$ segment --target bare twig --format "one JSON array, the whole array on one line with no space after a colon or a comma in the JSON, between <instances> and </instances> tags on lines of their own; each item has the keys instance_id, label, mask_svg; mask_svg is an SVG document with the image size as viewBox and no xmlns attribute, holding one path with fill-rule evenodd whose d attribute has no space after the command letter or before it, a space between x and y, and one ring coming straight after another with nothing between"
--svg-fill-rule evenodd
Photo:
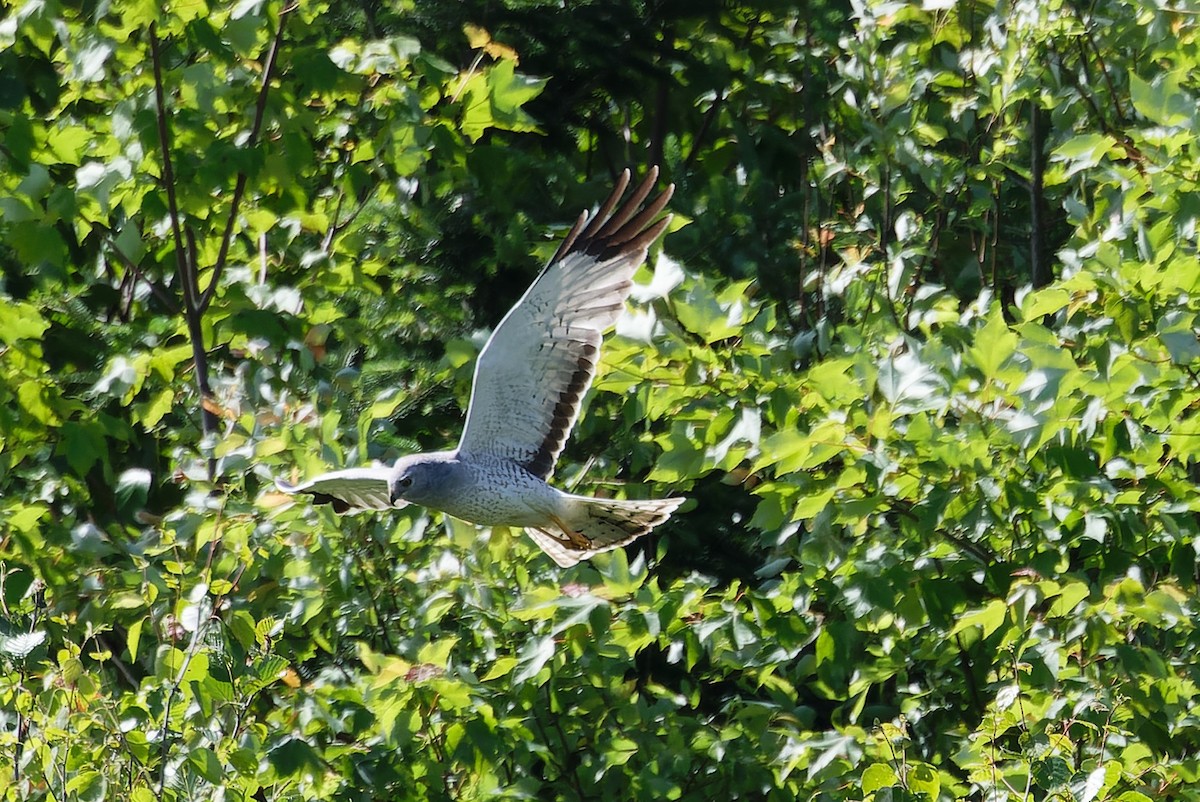
<instances>
[{"instance_id":1,"label":"bare twig","mask_svg":"<svg viewBox=\"0 0 1200 802\"><path fill-rule=\"evenodd\" d=\"M160 735L161 741L157 799L161 802L164 798L168 755L171 741L169 734L171 710L175 697L178 693L191 662L198 650L199 645L212 619L212 609L210 605L203 621L198 620L180 666L169 689L164 703L162 725Z\"/></svg>"},{"instance_id":2,"label":"bare twig","mask_svg":"<svg viewBox=\"0 0 1200 802\"><path fill-rule=\"evenodd\" d=\"M474 74L485 54L485 50L481 47L476 55L454 94L450 100L451 104L457 102L465 89L469 81Z\"/></svg>"},{"instance_id":3,"label":"bare twig","mask_svg":"<svg viewBox=\"0 0 1200 802\"><path fill-rule=\"evenodd\" d=\"M268 260L267 251L267 237L265 231L260 233L258 245L259 245L259 262L260 264L258 282L261 285L266 285Z\"/></svg>"}]
</instances>

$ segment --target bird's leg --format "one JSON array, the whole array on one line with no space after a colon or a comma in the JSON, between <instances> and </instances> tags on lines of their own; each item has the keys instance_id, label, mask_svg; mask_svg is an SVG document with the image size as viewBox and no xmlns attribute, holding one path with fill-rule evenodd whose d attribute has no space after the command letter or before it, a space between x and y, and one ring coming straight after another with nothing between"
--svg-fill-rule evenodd
<instances>
[{"instance_id":1,"label":"bird's leg","mask_svg":"<svg viewBox=\"0 0 1200 802\"><path fill-rule=\"evenodd\" d=\"M591 549L593 545L592 540L584 535L571 529L562 519L554 515L549 515L550 519L562 532L566 538L557 538L563 545L576 550L582 551Z\"/></svg>"}]
</instances>

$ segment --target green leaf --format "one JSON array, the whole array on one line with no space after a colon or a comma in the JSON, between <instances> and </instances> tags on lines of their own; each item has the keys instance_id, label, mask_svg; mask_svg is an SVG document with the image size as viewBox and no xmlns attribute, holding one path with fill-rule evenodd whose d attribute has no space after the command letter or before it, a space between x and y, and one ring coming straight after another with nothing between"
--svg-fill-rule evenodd
<instances>
[{"instance_id":1,"label":"green leaf","mask_svg":"<svg viewBox=\"0 0 1200 802\"><path fill-rule=\"evenodd\" d=\"M994 305L989 313L986 325L976 333L975 342L968 352L970 358L986 379L993 380L1000 378L1002 369L1008 364L1016 351L1018 340L1017 335L1010 330L1001 313L999 305Z\"/></svg>"},{"instance_id":2,"label":"green leaf","mask_svg":"<svg viewBox=\"0 0 1200 802\"><path fill-rule=\"evenodd\" d=\"M923 795L930 800L937 800L940 792L940 775L933 767L925 763L915 763L909 767L906 777L906 782L909 790L916 794Z\"/></svg>"},{"instance_id":3,"label":"green leaf","mask_svg":"<svg viewBox=\"0 0 1200 802\"><path fill-rule=\"evenodd\" d=\"M993 599L983 608L961 616L948 635L953 636L972 627L980 626L984 639L992 634L1006 621L1008 606L1002 599Z\"/></svg>"},{"instance_id":4,"label":"green leaf","mask_svg":"<svg viewBox=\"0 0 1200 802\"><path fill-rule=\"evenodd\" d=\"M1117 802L1153 802L1153 800L1148 796L1138 791L1125 791L1116 798Z\"/></svg>"},{"instance_id":5,"label":"green leaf","mask_svg":"<svg viewBox=\"0 0 1200 802\"><path fill-rule=\"evenodd\" d=\"M814 494L805 494L800 497L792 511L792 520L798 521L811 519L827 508L837 492L837 488L831 487Z\"/></svg>"},{"instance_id":6,"label":"green leaf","mask_svg":"<svg viewBox=\"0 0 1200 802\"><path fill-rule=\"evenodd\" d=\"M890 787L898 783L898 778L895 771L890 764L883 763L873 763L864 770L861 777L861 789L864 794L871 794L880 789Z\"/></svg>"},{"instance_id":7,"label":"green leaf","mask_svg":"<svg viewBox=\"0 0 1200 802\"><path fill-rule=\"evenodd\" d=\"M513 675L512 680L513 684L521 684L535 678L549 660L553 658L555 651L555 645L554 638L550 636L531 638L522 646L517 655L518 669Z\"/></svg>"},{"instance_id":8,"label":"green leaf","mask_svg":"<svg viewBox=\"0 0 1200 802\"><path fill-rule=\"evenodd\" d=\"M18 389L17 395L23 410L39 422L48 426L58 426L61 420L54 408L55 397L53 392L49 386L40 381L30 380L22 383Z\"/></svg>"},{"instance_id":9,"label":"green leaf","mask_svg":"<svg viewBox=\"0 0 1200 802\"><path fill-rule=\"evenodd\" d=\"M111 56L114 48L110 43L98 37L87 37L91 40L72 52L70 61L73 72L72 78L85 83L98 82L105 78L105 64Z\"/></svg>"},{"instance_id":10,"label":"green leaf","mask_svg":"<svg viewBox=\"0 0 1200 802\"><path fill-rule=\"evenodd\" d=\"M515 73L515 61L505 59L496 63L481 73L474 74L467 80L465 89L462 93L463 115L460 127L464 135L473 142L478 140L487 129L494 128L517 132L537 132L538 128L534 120L521 108L523 104L540 94L547 82L543 79L537 79Z\"/></svg>"},{"instance_id":11,"label":"green leaf","mask_svg":"<svg viewBox=\"0 0 1200 802\"><path fill-rule=\"evenodd\" d=\"M1152 122L1166 126L1190 126L1196 112L1197 100L1181 87L1181 74L1172 72L1159 75L1151 82L1146 82L1134 73L1129 76L1131 98L1135 109L1143 116Z\"/></svg>"},{"instance_id":12,"label":"green leaf","mask_svg":"<svg viewBox=\"0 0 1200 802\"><path fill-rule=\"evenodd\" d=\"M482 681L491 681L508 675L519 662L517 658L509 656L502 656L497 659L487 673L482 677Z\"/></svg>"},{"instance_id":13,"label":"green leaf","mask_svg":"<svg viewBox=\"0 0 1200 802\"><path fill-rule=\"evenodd\" d=\"M77 799L83 802L98 802L105 799L107 782L104 776L99 770L82 770L66 781L65 791L73 799Z\"/></svg>"},{"instance_id":14,"label":"green leaf","mask_svg":"<svg viewBox=\"0 0 1200 802\"><path fill-rule=\"evenodd\" d=\"M1036 761L1032 767L1033 779L1038 788L1048 791L1054 791L1065 787L1071 779L1073 772L1070 765L1062 758L1057 755Z\"/></svg>"},{"instance_id":15,"label":"green leaf","mask_svg":"<svg viewBox=\"0 0 1200 802\"><path fill-rule=\"evenodd\" d=\"M305 770L318 771L322 769L321 761L311 745L298 737L289 736L267 751L267 760L279 775L287 777L295 775Z\"/></svg>"},{"instance_id":16,"label":"green leaf","mask_svg":"<svg viewBox=\"0 0 1200 802\"><path fill-rule=\"evenodd\" d=\"M145 429L150 430L157 426L162 420L165 415L171 411L175 400L175 391L170 388L166 388L153 395L150 401L134 404L134 420L140 422Z\"/></svg>"},{"instance_id":17,"label":"green leaf","mask_svg":"<svg viewBox=\"0 0 1200 802\"><path fill-rule=\"evenodd\" d=\"M127 632L126 641L130 661L136 664L141 637L143 627L147 619L143 617L138 619L129 625Z\"/></svg>"},{"instance_id":18,"label":"green leaf","mask_svg":"<svg viewBox=\"0 0 1200 802\"><path fill-rule=\"evenodd\" d=\"M66 421L61 428L62 439L58 445L57 452L65 455L72 469L79 475L85 475L106 453L106 440L102 432L98 430L94 422Z\"/></svg>"},{"instance_id":19,"label":"green leaf","mask_svg":"<svg viewBox=\"0 0 1200 802\"><path fill-rule=\"evenodd\" d=\"M196 747L188 750L188 761L199 773L204 779L215 785L222 785L225 778L224 768L216 754L212 749L205 747Z\"/></svg>"},{"instance_id":20,"label":"green leaf","mask_svg":"<svg viewBox=\"0 0 1200 802\"><path fill-rule=\"evenodd\" d=\"M15 531L27 533L35 530L39 522L45 517L49 510L44 504L27 504L14 509L5 510L5 523Z\"/></svg>"},{"instance_id":21,"label":"green leaf","mask_svg":"<svg viewBox=\"0 0 1200 802\"><path fill-rule=\"evenodd\" d=\"M1090 597L1090 588L1087 583L1080 581L1071 581L1062 587L1046 614L1051 617L1060 617L1073 615L1079 603Z\"/></svg>"},{"instance_id":22,"label":"green leaf","mask_svg":"<svg viewBox=\"0 0 1200 802\"><path fill-rule=\"evenodd\" d=\"M40 340L49 325L41 316L36 308L32 305L0 298L0 340L10 346L15 346L20 340Z\"/></svg>"},{"instance_id":23,"label":"green leaf","mask_svg":"<svg viewBox=\"0 0 1200 802\"><path fill-rule=\"evenodd\" d=\"M931 367L921 361L920 355L913 350L909 350L884 360L879 367L877 386L883 398L891 404L894 411L906 413L938 408L944 395L945 382Z\"/></svg>"},{"instance_id":24,"label":"green leaf","mask_svg":"<svg viewBox=\"0 0 1200 802\"><path fill-rule=\"evenodd\" d=\"M1054 149L1051 159L1065 163L1066 169L1062 176L1062 181L1082 171L1095 167L1117 146L1113 137L1104 133L1089 133L1073 136Z\"/></svg>"},{"instance_id":25,"label":"green leaf","mask_svg":"<svg viewBox=\"0 0 1200 802\"><path fill-rule=\"evenodd\" d=\"M743 297L746 283L732 285L718 296L704 280L696 279L683 294L675 293L672 304L676 317L684 328L696 335L707 345L736 336L743 330L748 308Z\"/></svg>"},{"instance_id":26,"label":"green leaf","mask_svg":"<svg viewBox=\"0 0 1200 802\"><path fill-rule=\"evenodd\" d=\"M1163 315L1155 324L1159 338L1167 349L1173 362L1182 365L1190 365L1200 359L1200 338L1197 334L1196 317L1194 313L1187 313L1180 310L1172 310Z\"/></svg>"}]
</instances>

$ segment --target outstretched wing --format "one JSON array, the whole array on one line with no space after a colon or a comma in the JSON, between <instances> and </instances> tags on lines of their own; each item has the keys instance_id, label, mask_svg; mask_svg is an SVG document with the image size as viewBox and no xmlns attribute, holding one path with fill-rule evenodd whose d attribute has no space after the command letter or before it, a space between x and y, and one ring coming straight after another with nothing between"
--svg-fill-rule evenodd
<instances>
[{"instance_id":1,"label":"outstretched wing","mask_svg":"<svg viewBox=\"0 0 1200 802\"><path fill-rule=\"evenodd\" d=\"M463 455L484 454L513 460L537 477L548 478L578 415L580 402L593 377L603 332L615 322L631 289L633 272L644 262L649 246L670 223L670 215L656 220L673 194L673 185L642 208L658 176L655 166L625 204L614 211L629 184L630 172L624 170L613 192L592 219L582 214L544 270L496 328L477 360L466 422L458 448Z\"/></svg>"},{"instance_id":2,"label":"outstretched wing","mask_svg":"<svg viewBox=\"0 0 1200 802\"><path fill-rule=\"evenodd\" d=\"M393 471L385 467L353 468L324 473L298 485L293 485L276 478L275 483L279 490L290 495L305 493L312 495L314 504L330 503L337 514L369 510L384 510L405 506L405 502L392 503L389 488L389 479Z\"/></svg>"}]
</instances>

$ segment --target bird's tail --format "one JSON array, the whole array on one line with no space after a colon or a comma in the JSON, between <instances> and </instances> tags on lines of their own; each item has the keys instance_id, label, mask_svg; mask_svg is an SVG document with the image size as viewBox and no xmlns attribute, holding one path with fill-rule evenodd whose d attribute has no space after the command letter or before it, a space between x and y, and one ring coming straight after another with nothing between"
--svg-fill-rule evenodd
<instances>
[{"instance_id":1,"label":"bird's tail","mask_svg":"<svg viewBox=\"0 0 1200 802\"><path fill-rule=\"evenodd\" d=\"M596 554L612 550L626 544L647 533L668 519L671 513L687 499L681 497L653 500L618 500L571 496L567 513L562 520L572 531L589 541L588 547L576 547L570 544L570 536L553 526L546 531L531 528L526 530L533 540L561 567L569 567Z\"/></svg>"}]
</instances>

